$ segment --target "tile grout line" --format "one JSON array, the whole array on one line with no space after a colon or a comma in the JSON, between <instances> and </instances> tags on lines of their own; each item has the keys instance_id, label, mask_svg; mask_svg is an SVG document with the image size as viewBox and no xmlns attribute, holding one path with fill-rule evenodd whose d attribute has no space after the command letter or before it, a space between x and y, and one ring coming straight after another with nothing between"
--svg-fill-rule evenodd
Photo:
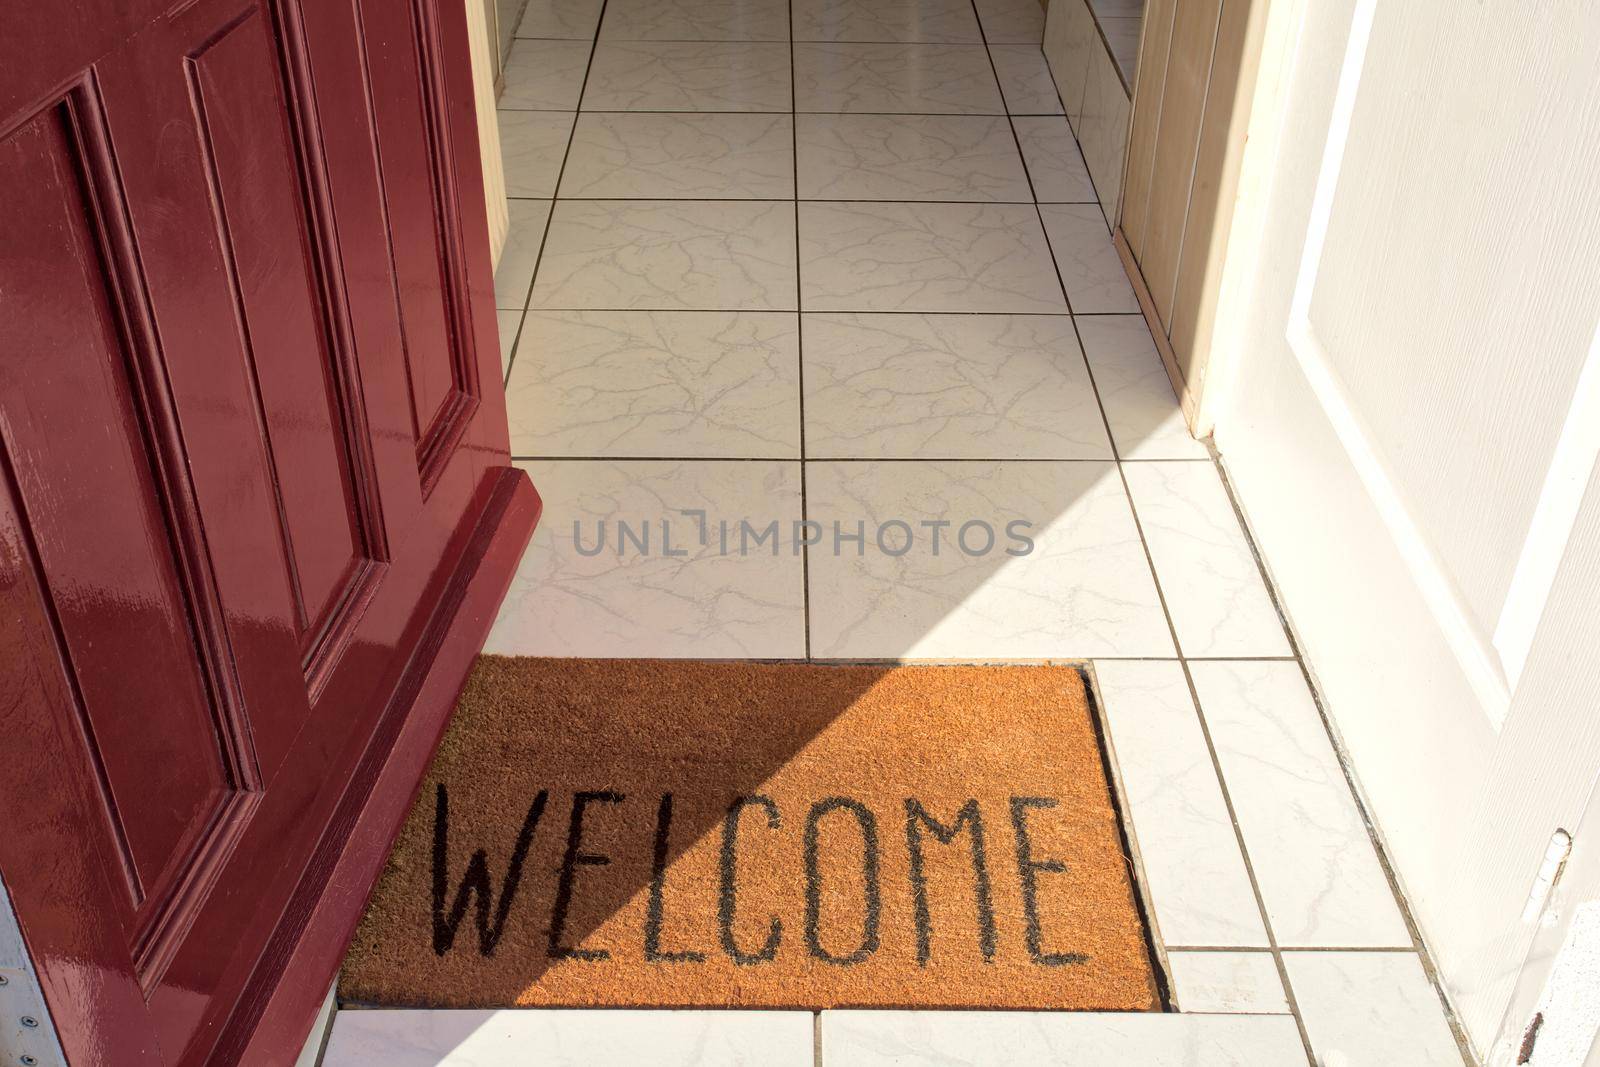
<instances>
[{"instance_id":1,"label":"tile grout line","mask_svg":"<svg viewBox=\"0 0 1600 1067\"><path fill-rule=\"evenodd\" d=\"M1213 738L1198 697L1188 659L1183 650L1153 559L1123 466L1124 461L1109 422L1090 361L1074 313L1073 328L1084 364L1097 400L1116 462L1117 470L1139 538L1176 653L1212 765L1213 773L1218 784L1258 911L1291 1016L1294 1020L1308 1063L1315 1064L1317 1059L1293 989L1288 977L1280 946L1266 908L1264 899L1237 816L1237 812L1217 755ZM1051 82L1063 107L1062 116L1072 137L1080 159L1085 161L1085 172L1088 176L1098 204L1099 192L1088 169L1076 128L1072 125L1051 71ZM1049 241L1048 229L1044 227L1042 212L1036 204L1048 245ZM1070 297L1066 294L1063 280L1062 287L1071 311ZM1220 468L1213 453L1213 468ZM1054 250L1051 244L1052 262L1056 261ZM1106 213L1101 205L1101 217ZM1056 272L1060 280L1059 263ZM1112 226L1107 219L1108 232ZM1022 147L1018 138L1019 154Z\"/></svg>"},{"instance_id":2,"label":"tile grout line","mask_svg":"<svg viewBox=\"0 0 1600 1067\"><path fill-rule=\"evenodd\" d=\"M786 6L788 38L790 101L792 204L795 240L794 258L795 268L795 305L797 384L797 396L799 411L799 470L802 531L808 529L804 524L809 521L804 373L805 368L804 309L801 256L800 208L798 168L798 106L793 23L793 0L789 0ZM803 648L806 661L812 660L811 605L809 544L801 544ZM821 1063L820 1030L820 1013L817 1014L816 1059L819 1067Z\"/></svg>"},{"instance_id":3,"label":"tile grout line","mask_svg":"<svg viewBox=\"0 0 1600 1067\"><path fill-rule=\"evenodd\" d=\"M1227 663L1296 662L1292 656L1265 656L1259 657L1237 656L1192 656L1188 657L1122 656L1094 656L1094 660L1110 662L1160 662L1177 663L1180 658L1192 663L1211 663L1216 662Z\"/></svg>"},{"instance_id":4,"label":"tile grout line","mask_svg":"<svg viewBox=\"0 0 1600 1067\"><path fill-rule=\"evenodd\" d=\"M803 38L790 40L783 38L701 38L640 37L636 38L611 38L605 43L637 45L676 44L706 44L777 45L786 43L816 45L874 45L952 47L974 47L990 44L997 46L1023 46L1035 43L1024 41L1001 41L989 42L967 41L846 39L821 39ZM582 42L586 38L572 37L554 37L525 36L515 37L512 41Z\"/></svg>"},{"instance_id":5,"label":"tile grout line","mask_svg":"<svg viewBox=\"0 0 1600 1067\"><path fill-rule=\"evenodd\" d=\"M509 385L524 331L534 289L560 199L561 187L582 111L582 104L598 47L600 29L605 16L608 0L602 0L589 50L584 73L571 114L572 120L562 158L551 193L549 210L541 234L539 247L519 314L518 327L514 335L511 356L506 362L502 384L503 388Z\"/></svg>"},{"instance_id":6,"label":"tile grout line","mask_svg":"<svg viewBox=\"0 0 1600 1067\"><path fill-rule=\"evenodd\" d=\"M1257 877L1251 862L1232 797L1222 772L1208 724L1201 708L1191 672L1153 559L1123 466L1120 450L1109 422L1090 361L1074 316L1073 329L1112 451L1117 471L1154 586L1195 711L1247 876L1278 975L1308 1063L1315 1064L1317 1060L1293 990L1289 982L1280 947L1270 921ZM1045 237L1069 313L1073 308L1046 228ZM1068 127L1081 158L1082 147L1069 120ZM1042 213L1036 204L1042 230L1044 226Z\"/></svg>"},{"instance_id":7,"label":"tile grout line","mask_svg":"<svg viewBox=\"0 0 1600 1067\"><path fill-rule=\"evenodd\" d=\"M1101 217L1106 223L1108 231L1113 229L1111 219L1107 217L1097 184L1087 162L1087 157L1083 150L1077 127L1073 122L1057 85L1054 72L1049 65L1048 57L1046 57L1046 70L1050 77L1051 83L1062 106L1061 116L1066 123L1068 130L1072 137L1079 160L1083 164L1084 174L1094 195L1092 202L1099 210ZM1040 50L1043 55L1043 46L1041 41Z\"/></svg>"},{"instance_id":8,"label":"tile grout line","mask_svg":"<svg viewBox=\"0 0 1600 1067\"><path fill-rule=\"evenodd\" d=\"M1411 952L1415 953L1440 1003L1447 1024L1465 1063L1477 1063L1463 1025L1446 994L1436 965L1399 883L1399 879L1357 782L1347 753L1304 656L1300 640L1290 623L1277 589L1252 533L1213 438L1208 447L1234 515L1285 635L1335 757L1349 793L1390 889L1391 894L1412 942ZM1362 951L1359 947L1340 951Z\"/></svg>"},{"instance_id":9,"label":"tile grout line","mask_svg":"<svg viewBox=\"0 0 1600 1067\"><path fill-rule=\"evenodd\" d=\"M1274 962L1308 1062L1314 1065L1316 1058L1296 999L1290 985L1282 957L1248 853L1230 793L1222 774L1208 726L1202 713L1190 670L1154 563L1122 464L1121 454L1101 397L1095 375L1074 316L1073 323L1074 336L1078 343L1080 354L1093 391L1127 503L1168 628L1181 669L1184 675L1223 799L1252 890ZM1067 292L1054 249L1037 202L1037 196L1014 123L1008 113L1008 118L1035 200L1035 207L1062 293L1070 314L1072 310L1071 298ZM1077 135L1069 121L1068 126L1081 158L1083 149L1077 142ZM1164 955L1168 950L1164 943L1161 948ZM976 17L976 0L972 0ZM1132 830L1131 811L1128 820ZM994 73L998 82L997 67Z\"/></svg>"},{"instance_id":10,"label":"tile grout line","mask_svg":"<svg viewBox=\"0 0 1600 1067\"><path fill-rule=\"evenodd\" d=\"M1141 541L1166 621L1178 655L1178 663L1183 675L1217 783L1268 942L1267 950L1273 959L1291 1015L1295 1022L1308 1063L1318 1063L1293 989L1288 976L1282 951L1265 904L1264 898L1238 818L1236 807L1218 757L1214 740L1197 692L1189 662L1185 656L1166 599L1125 474L1119 460L1118 471L1133 519Z\"/></svg>"},{"instance_id":11,"label":"tile grout line","mask_svg":"<svg viewBox=\"0 0 1600 1067\"><path fill-rule=\"evenodd\" d=\"M1008 112L974 111L950 112L917 111L913 112L893 112L860 110L836 111L801 109L794 111L775 109L758 110L730 108L660 108L620 109L613 107L579 108L585 114L629 115L675 115L680 116L735 115L779 117L791 114L799 114L834 117L953 118L991 119L1008 117ZM553 108L499 107L496 111L554 114L570 113L565 109ZM1065 118L1060 112L1021 112L1009 116L1027 118ZM729 42L747 44L752 42Z\"/></svg>"},{"instance_id":12,"label":"tile grout line","mask_svg":"<svg viewBox=\"0 0 1600 1067\"><path fill-rule=\"evenodd\" d=\"M1111 457L899 457L858 457L825 455L804 457L807 461L837 463L954 463L1109 464L1116 461ZM751 456L586 455L546 454L542 455L512 455L514 461L686 462L741 463L770 462L792 462L801 457L795 455ZM1173 463L1196 464L1209 463L1206 459L1185 458L1181 459L1137 459L1124 462L1142 464ZM1200 658L1232 658L1249 660L1272 659L1293 659L1292 655L1273 657L1195 657ZM1173 658L1169 657L1131 657L1136 658ZM1096 657L1101 658L1131 658L1127 657Z\"/></svg>"},{"instance_id":13,"label":"tile grout line","mask_svg":"<svg viewBox=\"0 0 1600 1067\"><path fill-rule=\"evenodd\" d=\"M797 198L738 196L731 197L702 196L698 197L624 196L597 197L593 196L573 196L561 198L571 202L602 203L795 203ZM1036 200L966 199L832 198L801 198L800 202L823 204L874 204L1003 206L1033 207ZM1060 205L1091 206L1091 201L1056 201L1050 203ZM507 197L519 200L544 200L544 197ZM877 312L881 314L892 314L901 312ZM723 113L730 115L741 115L745 113ZM1052 314L1047 311L1034 314ZM599 114L593 111L584 114Z\"/></svg>"},{"instance_id":14,"label":"tile grout line","mask_svg":"<svg viewBox=\"0 0 1600 1067\"><path fill-rule=\"evenodd\" d=\"M891 311L851 311L832 309L816 309L803 313L810 315L849 315L857 317L886 316L948 316L1063 318L1068 317L1069 312L987 311L974 312L901 310ZM795 313L795 309L785 308L594 307L593 307L585 308L541 308L536 310L558 313L617 312L704 314L784 314ZM1141 313L1107 312L1079 312L1071 316L1079 318L1143 318ZM1179 457L1171 461L1198 458L1194 457ZM518 308L498 308L514 312ZM916 203L896 201L883 203ZM1200 459L1209 462L1209 456Z\"/></svg>"},{"instance_id":15,"label":"tile grout line","mask_svg":"<svg viewBox=\"0 0 1600 1067\"><path fill-rule=\"evenodd\" d=\"M1414 947L1370 945L1363 946L1341 945L1296 945L1281 950L1287 953L1361 953L1373 955L1414 955L1418 952ZM1272 950L1266 946L1224 945L1171 945L1169 951L1197 953L1267 953Z\"/></svg>"},{"instance_id":16,"label":"tile grout line","mask_svg":"<svg viewBox=\"0 0 1600 1067\"><path fill-rule=\"evenodd\" d=\"M1294 1017L1301 1033L1302 1041L1306 1046L1307 1054L1311 1053L1303 1022L1300 1017L1298 1006L1294 1001L1292 989L1289 985L1281 957L1282 951L1277 945L1274 935L1272 934L1270 921L1266 915L1264 905L1256 879L1254 871L1250 864L1249 858L1233 807L1231 798L1227 793L1226 783L1222 776L1220 766L1217 761L1214 745L1210 736L1209 729L1205 723L1203 713L1200 709L1198 698L1188 666L1188 657L1183 656L1178 637L1166 604L1165 596L1160 587L1160 579L1156 576L1153 562L1136 510L1133 505L1132 496L1128 486L1126 478L1121 469L1123 462L1137 462L1121 458L1114 436L1112 437L1108 419L1106 417L1104 406L1099 394L1097 385L1094 381L1093 370L1089 363L1086 352L1083 347L1081 335L1078 331L1076 322L1074 320L1074 335L1079 344L1081 357L1089 374L1091 385L1095 392L1096 399L1112 450L1113 455L1110 461L1117 464L1119 476L1122 480L1125 496L1128 500L1130 509L1145 552L1147 565L1150 569L1170 632L1174 642L1174 647L1177 654L1176 658L1182 667L1190 690L1191 699L1194 703L1197 715L1200 716L1202 729L1206 736L1207 746L1212 758L1213 768L1224 794L1224 800L1234 827L1236 839L1241 851L1241 855L1244 860L1261 915L1263 922L1266 927L1268 936L1272 943L1271 947L1266 949L1241 947L1234 947L1230 949L1220 946L1214 949L1207 947L1195 947L1181 946L1182 950L1195 951L1247 951L1270 952L1273 956L1278 968L1281 980ZM792 146L794 153L792 161L795 179L794 198L796 241L796 265L797 269L796 284L796 293L797 297L796 306L797 327L803 329L799 324L803 323L804 309L800 299L800 291L801 285L799 255L799 219L798 214L801 201L799 197L798 170L797 120L799 113L794 93L795 87L794 58L794 46L792 16L792 3L791 5L790 39L789 44L790 59L791 107L790 112L793 142ZM544 236L535 264L534 280L530 281L528 296L524 301L524 305L520 312L519 326L516 338L513 342L513 354L510 362L514 362L516 354L516 346L520 344L522 329L528 312L532 289L544 251L544 242L548 237L550 225L553 219L556 205L561 198L559 194L561 176L558 172L556 188L551 198L551 216L546 221ZM805 448L804 400L803 391L803 374L804 352L802 340L799 357L800 367L800 433L801 444L800 453L802 508L802 519L807 519L805 491L805 469L808 459ZM1025 155L1021 151L1020 139L1017 133L1014 123L1014 117L1027 117L1010 114L1009 107L1005 115L1013 136L1030 190L1034 197L1033 202L1042 230L1043 226L1042 213L1039 209L1040 203L1037 198L1037 191L1034 186L1032 176L1027 166ZM806 653L807 659L811 658L810 640L809 577L807 572L803 578L805 590ZM580 88L578 109L573 112L574 119L573 128L569 133L567 151L563 158L562 169L563 173L570 154L571 146L575 137L576 126L578 118L582 113L583 88ZM592 67L599 40L600 24L604 17L604 3L602 3L600 20L597 24L594 37L591 42L589 65L585 72L584 87L586 87L589 71ZM821 1013L817 1011L814 1015L815 1053L816 1061L820 1066L822 1053L820 1040L821 1036ZM1052 265L1056 272L1058 281L1062 288L1063 296L1068 300L1066 316L1076 319L1077 314L1071 307L1070 298L1066 297L1065 287L1061 277L1059 265L1056 261L1052 248ZM984 41L986 55L990 61L991 69L1004 102L1004 89L1000 84L992 53L987 50L987 40ZM687 115L728 113L743 114L775 114L771 112L678 112L662 112L668 114L683 114ZM1298 645L1293 645L1297 654L1293 657L1267 657L1273 659L1287 659L1299 663L1304 673L1305 666L1298 653ZM1273 599L1274 605L1278 607L1278 600L1275 589L1268 583L1269 594ZM978 462L1009 462L1013 460L951 460L947 462L973 461ZM1421 953L1423 950L1413 928L1414 949ZM1403 899L1396 893L1409 924L1411 923L1411 917L1408 910L1405 910ZM918 457L902 460L908 462L932 462L924 457ZM561 459L575 459L584 457L518 457L522 458ZM1194 657L1197 662L1213 659L1225 660L1233 658L1207 657ZM1262 659L1262 657L1237 657L1242 661L1254 661ZM1393 890L1393 874L1389 869L1385 857L1385 868L1391 879L1391 887ZM1171 660L1165 657L1137 657L1141 659L1157 659L1170 662ZM980 34L982 33L982 21L974 6L974 15L979 20ZM1031 460L1031 462L1075 462L1070 460L1059 461L1045 460ZM1370 951L1408 951L1404 949L1373 949ZM1348 778L1349 772L1341 757L1341 766ZM1068 122L1068 129L1072 130L1075 146L1077 139L1077 135ZM913 203L938 203L938 201L907 201ZM1047 248L1051 247L1047 230L1045 234ZM915 314L915 312L888 312L888 314ZM1250 540L1252 552L1256 551L1253 539ZM593 457L599 459L616 459L616 457ZM1321 951L1337 951L1332 946ZM684 457L688 458L726 458L724 457ZM1319 712L1323 711L1319 698L1318 703ZM1097 658L1116 659L1121 657L1095 657ZM1232 500L1232 490L1230 484L1229 489L1230 500ZM510 365L508 361L507 378L509 379ZM966 203L969 201L951 201L951 203ZM1363 806L1362 814L1365 821L1366 813ZM837 114L857 114L852 112L842 112ZM650 459L658 457L637 457L641 459ZM1054 314L1059 317L1059 313L1035 313L1039 314ZM1327 726L1326 717L1324 712L1324 725ZM775 458L777 462L782 462L782 458ZM974 201L980 203L988 203L988 201ZM1260 564L1259 555L1257 557L1258 567ZM660 309L664 310L684 310L682 309ZM1370 821L1367 829L1371 832ZM623 113L642 113L640 112L619 112ZM1081 158L1081 146L1077 146L1079 150ZM1237 511L1237 501L1233 503ZM1248 530L1245 536L1249 539ZM1316 948L1307 951L1318 951ZM860 201L869 203L876 201ZM1290 639L1293 644L1292 633ZM1092 176L1090 179L1092 187ZM1432 973L1430 967L1430 978ZM1224 479L1226 485L1226 475Z\"/></svg>"}]
</instances>

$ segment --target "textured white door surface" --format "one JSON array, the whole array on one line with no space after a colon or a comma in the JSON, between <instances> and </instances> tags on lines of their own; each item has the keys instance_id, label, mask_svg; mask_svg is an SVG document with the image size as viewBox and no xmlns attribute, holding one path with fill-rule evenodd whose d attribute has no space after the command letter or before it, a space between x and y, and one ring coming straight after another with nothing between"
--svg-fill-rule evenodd
<instances>
[{"instance_id":1,"label":"textured white door surface","mask_svg":"<svg viewBox=\"0 0 1600 1067\"><path fill-rule=\"evenodd\" d=\"M1271 11L1268 39L1282 48L1264 64L1243 188L1258 197L1259 240L1237 255L1235 359L1215 397L1216 440L1287 604L1453 1001L1477 1049L1490 1047L1535 929L1520 916L1552 830L1575 827L1600 763L1600 608L1600 487L1594 473L1600 441L1600 114L1600 16L1578 0L1533 5L1507 0L1285 0Z\"/></svg>"}]
</instances>

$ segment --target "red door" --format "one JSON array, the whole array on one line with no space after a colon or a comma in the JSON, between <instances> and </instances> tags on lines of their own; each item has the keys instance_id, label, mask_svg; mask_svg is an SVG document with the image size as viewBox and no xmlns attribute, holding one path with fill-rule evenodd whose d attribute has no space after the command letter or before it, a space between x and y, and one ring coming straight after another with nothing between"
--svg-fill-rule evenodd
<instances>
[{"instance_id":1,"label":"red door","mask_svg":"<svg viewBox=\"0 0 1600 1067\"><path fill-rule=\"evenodd\" d=\"M68 1054L79 1065L292 1061L538 512L537 496L508 460L464 14L459 0L82 0L69 4L8 3L0 48L0 668L0 868Z\"/></svg>"}]
</instances>

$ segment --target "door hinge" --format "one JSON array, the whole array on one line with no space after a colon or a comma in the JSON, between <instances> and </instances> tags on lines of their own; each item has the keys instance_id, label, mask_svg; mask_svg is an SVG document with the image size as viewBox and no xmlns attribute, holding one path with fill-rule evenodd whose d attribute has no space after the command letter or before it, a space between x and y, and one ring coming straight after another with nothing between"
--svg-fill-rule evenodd
<instances>
[{"instance_id":1,"label":"door hinge","mask_svg":"<svg viewBox=\"0 0 1600 1067\"><path fill-rule=\"evenodd\" d=\"M1525 904L1522 916L1523 923L1537 922L1545 912L1547 903L1572 849L1572 839L1569 833L1563 829L1557 829L1552 836Z\"/></svg>"}]
</instances>

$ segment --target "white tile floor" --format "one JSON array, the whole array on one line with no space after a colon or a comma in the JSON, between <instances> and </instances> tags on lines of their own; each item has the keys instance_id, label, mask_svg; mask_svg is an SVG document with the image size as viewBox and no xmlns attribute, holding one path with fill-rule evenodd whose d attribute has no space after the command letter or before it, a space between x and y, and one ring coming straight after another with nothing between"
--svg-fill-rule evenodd
<instances>
[{"instance_id":1,"label":"white tile floor","mask_svg":"<svg viewBox=\"0 0 1600 1067\"><path fill-rule=\"evenodd\" d=\"M1038 49L1043 19L1033 0L531 0L507 70L501 120L513 229L497 281L514 457L530 471L547 509L488 644L495 653L592 656L1091 659L1177 1011L1150 1015L985 1012L339 1011L325 1064L1124 1064L1460 1065L1461 1055L1218 471L1206 449L1188 436ZM1034 550L1012 556L1006 523L1021 520ZM742 554L737 544L777 521L775 536Z\"/></svg>"}]
</instances>

